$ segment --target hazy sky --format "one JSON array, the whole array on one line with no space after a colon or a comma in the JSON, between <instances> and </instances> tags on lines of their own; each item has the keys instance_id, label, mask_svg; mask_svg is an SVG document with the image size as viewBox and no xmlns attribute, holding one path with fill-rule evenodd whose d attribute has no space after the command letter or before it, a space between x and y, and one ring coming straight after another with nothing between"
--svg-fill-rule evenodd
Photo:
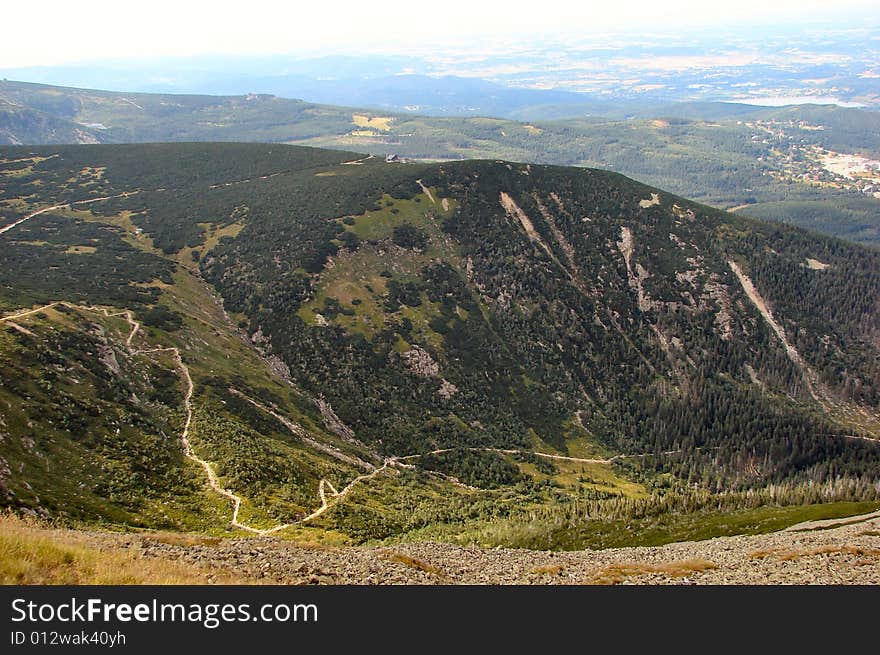
<instances>
[{"instance_id":1,"label":"hazy sky","mask_svg":"<svg viewBox=\"0 0 880 655\"><path fill-rule=\"evenodd\" d=\"M295 53L326 54L351 51L357 47L406 53L408 47L429 42L457 44L520 34L566 31L583 32L638 30L655 34L675 25L734 25L748 23L778 24L853 16L878 17L877 0L731 0L716 3L711 0L602 0L596 3L585 1L539 0L535 2L459 0L420 2L415 0L331 1L320 0L276 2L261 0L213 1L153 0L138 2L127 0L45 0L4 3L0 28L0 67L54 64L110 58L190 55L220 53L247 54Z\"/></svg>"}]
</instances>

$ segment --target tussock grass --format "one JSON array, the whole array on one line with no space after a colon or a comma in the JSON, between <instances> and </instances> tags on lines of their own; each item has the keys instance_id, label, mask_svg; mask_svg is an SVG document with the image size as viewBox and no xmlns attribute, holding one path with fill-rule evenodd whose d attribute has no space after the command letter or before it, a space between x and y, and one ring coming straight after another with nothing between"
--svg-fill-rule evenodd
<instances>
[{"instance_id":1,"label":"tussock grass","mask_svg":"<svg viewBox=\"0 0 880 655\"><path fill-rule=\"evenodd\" d=\"M880 558L880 549L855 546L845 546L825 545L812 548L802 549L789 549L785 548L755 551L749 554L749 559L762 559L770 557L774 557L781 561L791 561L807 557L834 554L844 554L862 557Z\"/></svg>"},{"instance_id":2,"label":"tussock grass","mask_svg":"<svg viewBox=\"0 0 880 655\"><path fill-rule=\"evenodd\" d=\"M411 568L419 570L433 575L444 576L444 572L438 567L428 562L410 556L402 553L391 552L386 555L390 561L399 562Z\"/></svg>"},{"instance_id":3,"label":"tussock grass","mask_svg":"<svg viewBox=\"0 0 880 655\"><path fill-rule=\"evenodd\" d=\"M643 575L658 574L674 578L683 578L690 574L716 569L718 565L711 561L700 559L691 559L653 564L637 562L612 564L595 571L589 580L589 584L606 585L620 584L630 577Z\"/></svg>"},{"instance_id":4,"label":"tussock grass","mask_svg":"<svg viewBox=\"0 0 880 655\"><path fill-rule=\"evenodd\" d=\"M244 584L250 581L230 575L173 561L154 558L142 558L136 551L119 548L98 546L90 541L87 535L68 530L53 529L35 520L21 518L7 512L0 515L0 584L81 584L112 585L158 584L163 585L216 583L221 584Z\"/></svg>"},{"instance_id":5,"label":"tussock grass","mask_svg":"<svg viewBox=\"0 0 880 655\"><path fill-rule=\"evenodd\" d=\"M545 565L533 569L532 573L538 574L551 575L560 575L564 571L564 567L561 565Z\"/></svg>"}]
</instances>

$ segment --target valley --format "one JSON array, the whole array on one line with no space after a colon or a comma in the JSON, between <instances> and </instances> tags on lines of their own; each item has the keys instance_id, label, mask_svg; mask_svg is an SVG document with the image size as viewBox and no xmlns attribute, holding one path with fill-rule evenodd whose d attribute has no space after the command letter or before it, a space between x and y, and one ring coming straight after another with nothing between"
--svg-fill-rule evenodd
<instances>
[{"instance_id":1,"label":"valley","mask_svg":"<svg viewBox=\"0 0 880 655\"><path fill-rule=\"evenodd\" d=\"M878 449L876 332L880 278L876 252L827 237L727 214L609 172L490 161L394 163L349 152L280 145L194 144L0 147L0 361L0 490L5 507L88 531L98 526L146 534L161 530L244 544L306 543L328 548L379 547L425 562L420 542L572 551L719 537L742 532L768 533L829 510L839 517L877 509Z\"/></svg>"}]
</instances>

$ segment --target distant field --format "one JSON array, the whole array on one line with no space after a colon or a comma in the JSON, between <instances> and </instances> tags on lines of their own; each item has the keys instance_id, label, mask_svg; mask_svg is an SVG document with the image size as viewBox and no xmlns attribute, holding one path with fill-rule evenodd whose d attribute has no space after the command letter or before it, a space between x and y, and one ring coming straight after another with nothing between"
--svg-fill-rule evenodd
<instances>
[{"instance_id":1,"label":"distant field","mask_svg":"<svg viewBox=\"0 0 880 655\"><path fill-rule=\"evenodd\" d=\"M361 114L354 114L352 118L352 122L359 127L372 128L385 132L389 131L391 128L392 117L372 117Z\"/></svg>"}]
</instances>

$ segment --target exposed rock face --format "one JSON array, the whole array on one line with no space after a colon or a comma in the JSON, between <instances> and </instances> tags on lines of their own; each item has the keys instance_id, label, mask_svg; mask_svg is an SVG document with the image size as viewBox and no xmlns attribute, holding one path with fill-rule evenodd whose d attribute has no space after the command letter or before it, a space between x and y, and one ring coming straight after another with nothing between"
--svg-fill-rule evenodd
<instances>
[{"instance_id":1,"label":"exposed rock face","mask_svg":"<svg viewBox=\"0 0 880 655\"><path fill-rule=\"evenodd\" d=\"M646 199L640 200L639 203L640 208L648 208L652 206L660 205L660 199L659 194L655 193L651 193L651 199Z\"/></svg>"},{"instance_id":2,"label":"exposed rock face","mask_svg":"<svg viewBox=\"0 0 880 655\"><path fill-rule=\"evenodd\" d=\"M342 438L351 442L359 443L353 430L342 422L333 410L329 402L322 397L315 400L315 403L322 415L325 424L328 429Z\"/></svg>"},{"instance_id":3,"label":"exposed rock face","mask_svg":"<svg viewBox=\"0 0 880 655\"><path fill-rule=\"evenodd\" d=\"M453 384L444 379L441 380L441 385L437 392L438 395L445 399L448 399L455 395L458 391L458 388Z\"/></svg>"},{"instance_id":4,"label":"exposed rock face","mask_svg":"<svg viewBox=\"0 0 880 655\"><path fill-rule=\"evenodd\" d=\"M431 356L427 351L418 346L413 346L410 350L400 354L408 370L416 376L424 378L435 378L440 376L440 366ZM440 378L440 386L435 393L440 397L448 400L458 392L457 386L445 379Z\"/></svg>"},{"instance_id":5,"label":"exposed rock face","mask_svg":"<svg viewBox=\"0 0 880 655\"><path fill-rule=\"evenodd\" d=\"M116 358L115 352L108 342L104 328L98 324L94 324L90 330L91 334L97 337L99 341L98 348L98 360L109 370L115 375L120 375L120 367Z\"/></svg>"},{"instance_id":6,"label":"exposed rock face","mask_svg":"<svg viewBox=\"0 0 880 655\"><path fill-rule=\"evenodd\" d=\"M435 377L439 375L440 367L427 351L418 346L413 346L411 349L401 354L408 370L419 377Z\"/></svg>"},{"instance_id":7,"label":"exposed rock face","mask_svg":"<svg viewBox=\"0 0 880 655\"><path fill-rule=\"evenodd\" d=\"M264 346L269 344L270 342L269 338L263 334L262 327L258 327L258 328L250 337L253 344L260 346Z\"/></svg>"}]
</instances>

